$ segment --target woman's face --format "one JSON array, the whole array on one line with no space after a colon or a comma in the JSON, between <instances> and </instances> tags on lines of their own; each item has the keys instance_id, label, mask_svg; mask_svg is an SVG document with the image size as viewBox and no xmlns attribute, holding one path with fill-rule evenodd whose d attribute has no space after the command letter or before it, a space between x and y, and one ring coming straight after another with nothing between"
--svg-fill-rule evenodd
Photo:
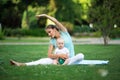
<instances>
[{"instance_id":1,"label":"woman's face","mask_svg":"<svg viewBox=\"0 0 120 80\"><path fill-rule=\"evenodd\" d=\"M48 28L50 29L46 29L46 33L47 33L49 37L54 38L55 36L55 29Z\"/></svg>"}]
</instances>

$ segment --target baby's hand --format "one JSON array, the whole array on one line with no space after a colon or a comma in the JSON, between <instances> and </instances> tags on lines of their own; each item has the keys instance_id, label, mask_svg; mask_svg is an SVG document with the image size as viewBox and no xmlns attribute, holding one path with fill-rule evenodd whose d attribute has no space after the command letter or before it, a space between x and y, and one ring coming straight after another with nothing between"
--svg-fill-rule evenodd
<instances>
[{"instance_id":1,"label":"baby's hand","mask_svg":"<svg viewBox=\"0 0 120 80\"><path fill-rule=\"evenodd\" d=\"M68 55L64 54L60 54L60 58L65 59L69 58L68 57Z\"/></svg>"}]
</instances>

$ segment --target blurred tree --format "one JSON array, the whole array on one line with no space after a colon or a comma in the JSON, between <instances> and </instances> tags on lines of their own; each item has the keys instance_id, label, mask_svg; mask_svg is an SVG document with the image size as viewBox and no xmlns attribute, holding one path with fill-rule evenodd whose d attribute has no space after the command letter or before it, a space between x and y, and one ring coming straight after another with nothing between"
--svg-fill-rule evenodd
<instances>
[{"instance_id":1,"label":"blurred tree","mask_svg":"<svg viewBox=\"0 0 120 80\"><path fill-rule=\"evenodd\" d=\"M17 4L19 4L19 0L18 2L14 2L14 0L0 0L0 13L1 11L0 16L0 21L3 27L6 27L11 28L9 27L14 28L17 26L18 27L21 27L17 25L20 25L21 23L21 10L20 12L19 8Z\"/></svg>"},{"instance_id":2,"label":"blurred tree","mask_svg":"<svg viewBox=\"0 0 120 80\"><path fill-rule=\"evenodd\" d=\"M26 23L29 27L30 22L29 24L29 17L32 17L27 15L29 15L28 10L28 6L31 5L33 7L35 7L39 5L40 6L46 6L49 2L49 0L28 0L30 1L26 0L0 0L0 23L1 23L3 27L10 28L16 28L21 27L22 19L23 14L26 14Z\"/></svg>"},{"instance_id":3,"label":"blurred tree","mask_svg":"<svg viewBox=\"0 0 120 80\"><path fill-rule=\"evenodd\" d=\"M114 24L120 25L120 19L119 21L120 17L119 14L120 16L120 11L116 11L119 10L120 10L119 7L120 0L92 0L92 5L90 9L89 10L88 17L89 15L89 22L92 23L93 23L94 28L95 28L101 31L102 35L104 39L104 45L107 45L108 43L108 39L110 32L114 27L113 28Z\"/></svg>"},{"instance_id":4,"label":"blurred tree","mask_svg":"<svg viewBox=\"0 0 120 80\"><path fill-rule=\"evenodd\" d=\"M65 0L60 1L62 0L56 0L55 4L56 3L57 10L58 9L55 14L57 19L59 19L61 21L68 21L73 23L75 14L74 10L74 6L73 8L74 4L72 0L67 1Z\"/></svg>"},{"instance_id":5,"label":"blurred tree","mask_svg":"<svg viewBox=\"0 0 120 80\"><path fill-rule=\"evenodd\" d=\"M91 5L91 0L73 0L74 4L75 2L74 9L75 14L76 12L75 19L75 24L80 26L85 25L89 25L88 21L88 17L87 14L89 10L89 8Z\"/></svg>"},{"instance_id":6,"label":"blurred tree","mask_svg":"<svg viewBox=\"0 0 120 80\"><path fill-rule=\"evenodd\" d=\"M23 18L25 18L21 21L23 22L22 25L23 28L28 28L26 29L32 28L36 28L37 24L37 21L35 17L36 14L40 14L40 13L44 12L45 8L43 8L43 6L46 7L46 5L50 2L47 0L28 0L30 1L26 0L22 0L21 3L22 1L22 5L24 5L24 11ZM41 24L40 22L40 27L42 25L43 27L43 23ZM38 22L38 24L40 20L39 18ZM24 26L25 23L26 26ZM35 10L40 10L38 11ZM39 9L39 7L40 7L40 8Z\"/></svg>"},{"instance_id":7,"label":"blurred tree","mask_svg":"<svg viewBox=\"0 0 120 80\"><path fill-rule=\"evenodd\" d=\"M72 32L74 27L73 24L74 24L77 25L75 24L81 25L81 13L82 15L81 11L82 13L81 8L81 4L76 2L77 1L71 0L67 0L69 1L63 0L50 0L50 3L48 8L49 10L49 15L56 17L56 18L66 26L70 33ZM50 23L49 21L48 23Z\"/></svg>"},{"instance_id":8,"label":"blurred tree","mask_svg":"<svg viewBox=\"0 0 120 80\"><path fill-rule=\"evenodd\" d=\"M73 6L74 6L74 2L71 0L65 1L67 0L50 0L49 10L49 14L56 17L59 21L66 21L73 22L75 14Z\"/></svg>"}]
</instances>

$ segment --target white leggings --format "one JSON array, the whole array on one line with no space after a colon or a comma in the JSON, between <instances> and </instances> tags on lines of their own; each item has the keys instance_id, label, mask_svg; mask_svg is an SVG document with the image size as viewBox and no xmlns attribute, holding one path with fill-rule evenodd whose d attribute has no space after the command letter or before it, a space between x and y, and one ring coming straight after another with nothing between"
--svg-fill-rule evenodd
<instances>
[{"instance_id":1,"label":"white leggings","mask_svg":"<svg viewBox=\"0 0 120 80\"><path fill-rule=\"evenodd\" d=\"M49 58L44 58L34 61L26 63L24 63L28 66L34 65L45 64L43 65L48 64L53 64L53 59ZM69 62L68 65L72 64L77 61L80 61L84 59L84 55L81 53L80 53L75 56L69 59L71 60Z\"/></svg>"}]
</instances>

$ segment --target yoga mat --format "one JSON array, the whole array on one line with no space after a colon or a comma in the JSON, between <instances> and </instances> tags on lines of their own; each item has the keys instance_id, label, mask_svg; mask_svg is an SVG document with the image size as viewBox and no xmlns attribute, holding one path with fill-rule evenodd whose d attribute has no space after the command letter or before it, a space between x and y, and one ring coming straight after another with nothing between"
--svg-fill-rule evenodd
<instances>
[{"instance_id":1,"label":"yoga mat","mask_svg":"<svg viewBox=\"0 0 120 80\"><path fill-rule=\"evenodd\" d=\"M81 60L83 61L78 61L71 64L82 64L87 65L88 64L92 65L99 64L108 64L109 61L107 60Z\"/></svg>"}]
</instances>

